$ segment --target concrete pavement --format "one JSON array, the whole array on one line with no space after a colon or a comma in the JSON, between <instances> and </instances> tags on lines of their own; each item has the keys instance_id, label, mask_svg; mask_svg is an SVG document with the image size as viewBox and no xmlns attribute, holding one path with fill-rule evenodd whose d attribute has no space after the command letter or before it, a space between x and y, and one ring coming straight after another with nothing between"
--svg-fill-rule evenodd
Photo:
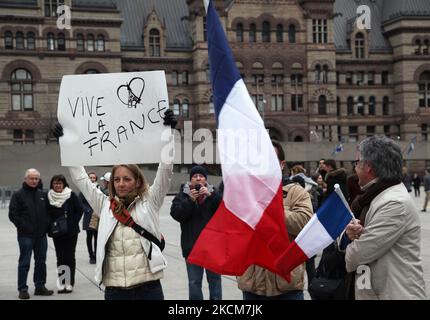
<instances>
[{"instance_id":1,"label":"concrete pavement","mask_svg":"<svg viewBox=\"0 0 430 320\"><path fill-rule=\"evenodd\" d=\"M85 240L86 236L84 232L80 232L76 252L77 267L75 288L72 294L56 294L56 264L55 252L52 239L48 241L47 276L47 287L55 290L54 295L49 297L33 296L34 288L32 281L33 273L33 260L28 279L29 291L32 300L45 300L49 299L62 300L104 300L104 294L94 282L94 265L90 265ZM184 259L181 254L180 243L180 231L179 224L171 218L169 214L172 196L167 196L160 213L160 219L161 229L166 239L166 247L164 253L168 261L168 266L165 271L162 283L165 299L172 300L188 300L187 276ZM17 284L17 276L18 246L15 227L8 219L8 209L0 209L0 300L13 300L18 299ZM426 285L427 295L430 299L430 241L430 206L427 213L419 213L422 221L422 255ZM228 300L242 299L241 291L237 289L237 284L235 278L230 276L222 276L223 299ZM425 192L421 192L421 197L415 199L417 210L421 210ZM204 279L204 297L208 299L208 287ZM305 291L305 298L309 300L309 295Z\"/></svg>"}]
</instances>

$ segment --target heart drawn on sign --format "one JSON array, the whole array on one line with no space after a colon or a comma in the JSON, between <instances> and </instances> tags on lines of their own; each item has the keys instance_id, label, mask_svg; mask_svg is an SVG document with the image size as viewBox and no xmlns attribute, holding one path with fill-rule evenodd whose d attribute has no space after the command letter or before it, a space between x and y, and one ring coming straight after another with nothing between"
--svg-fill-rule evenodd
<instances>
[{"instance_id":1,"label":"heart drawn on sign","mask_svg":"<svg viewBox=\"0 0 430 320\"><path fill-rule=\"evenodd\" d=\"M137 104L141 103L141 97L143 93L145 87L145 83L144 79L139 77L133 78L127 83L118 87L117 91L117 95L119 99L122 103L130 108L136 108Z\"/></svg>"}]
</instances>

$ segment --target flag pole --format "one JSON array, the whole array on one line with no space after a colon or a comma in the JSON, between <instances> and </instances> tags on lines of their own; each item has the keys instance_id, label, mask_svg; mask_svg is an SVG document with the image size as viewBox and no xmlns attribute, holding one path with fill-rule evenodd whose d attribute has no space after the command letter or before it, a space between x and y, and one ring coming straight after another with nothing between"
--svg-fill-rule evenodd
<instances>
[{"instance_id":1,"label":"flag pole","mask_svg":"<svg viewBox=\"0 0 430 320\"><path fill-rule=\"evenodd\" d=\"M203 1L205 8L206 13L207 12L209 4L209 0L203 0Z\"/></svg>"},{"instance_id":2,"label":"flag pole","mask_svg":"<svg viewBox=\"0 0 430 320\"><path fill-rule=\"evenodd\" d=\"M353 221L355 218L355 217L352 212L349 205L342 192L340 188L339 184L335 184L334 189L334 190L340 198L344 204L351 216Z\"/></svg>"}]
</instances>

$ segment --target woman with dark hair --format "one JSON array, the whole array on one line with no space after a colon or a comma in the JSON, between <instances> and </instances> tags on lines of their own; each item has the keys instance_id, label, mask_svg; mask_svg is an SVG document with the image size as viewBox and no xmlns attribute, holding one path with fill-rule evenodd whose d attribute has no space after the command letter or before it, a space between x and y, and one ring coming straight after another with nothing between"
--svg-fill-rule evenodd
<instances>
[{"instance_id":1,"label":"woman with dark hair","mask_svg":"<svg viewBox=\"0 0 430 320\"><path fill-rule=\"evenodd\" d=\"M59 289L58 293L71 293L75 282L75 270L76 264L75 257L75 253L78 235L80 231L79 226L79 222L82 215L83 211L77 196L69 187L65 177L60 174L52 177L50 184L50 189L48 193L48 198L49 202L48 211L51 223L62 217L67 221L67 229L65 233L57 236L50 233L49 234L53 239L57 260L57 267L66 266L70 270L58 270L59 275L66 275L64 280L63 278L58 285Z\"/></svg>"}]
</instances>

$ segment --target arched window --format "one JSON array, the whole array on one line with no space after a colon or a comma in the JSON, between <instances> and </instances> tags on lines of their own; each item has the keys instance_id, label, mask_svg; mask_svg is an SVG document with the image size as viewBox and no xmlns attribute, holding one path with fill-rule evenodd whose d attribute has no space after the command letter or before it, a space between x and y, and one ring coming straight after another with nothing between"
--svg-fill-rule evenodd
<instances>
[{"instance_id":1,"label":"arched window","mask_svg":"<svg viewBox=\"0 0 430 320\"><path fill-rule=\"evenodd\" d=\"M358 59L363 59L365 56L364 40L364 36L363 33L357 33L355 39L355 57Z\"/></svg>"},{"instance_id":2,"label":"arched window","mask_svg":"<svg viewBox=\"0 0 430 320\"><path fill-rule=\"evenodd\" d=\"M5 49L13 49L13 36L12 32L8 31L7 30L4 34L4 43Z\"/></svg>"},{"instance_id":3,"label":"arched window","mask_svg":"<svg viewBox=\"0 0 430 320\"><path fill-rule=\"evenodd\" d=\"M85 49L84 41L84 37L82 33L78 33L80 34L77 34L76 41L77 41L76 45L77 51L83 52Z\"/></svg>"},{"instance_id":4,"label":"arched window","mask_svg":"<svg viewBox=\"0 0 430 320\"><path fill-rule=\"evenodd\" d=\"M429 53L430 47L429 49L430 45L429 39L425 39L424 41L424 45L425 47L423 49L423 54L428 55Z\"/></svg>"},{"instance_id":5,"label":"arched window","mask_svg":"<svg viewBox=\"0 0 430 320\"><path fill-rule=\"evenodd\" d=\"M291 77L291 86L302 86L303 84L303 75L301 74L292 74Z\"/></svg>"},{"instance_id":6,"label":"arched window","mask_svg":"<svg viewBox=\"0 0 430 320\"><path fill-rule=\"evenodd\" d=\"M24 34L21 32L17 32L16 35L16 49L23 49L25 48L24 43Z\"/></svg>"},{"instance_id":7,"label":"arched window","mask_svg":"<svg viewBox=\"0 0 430 320\"><path fill-rule=\"evenodd\" d=\"M177 99L175 99L173 105L173 111L174 115L179 116L180 114L180 101Z\"/></svg>"},{"instance_id":8,"label":"arched window","mask_svg":"<svg viewBox=\"0 0 430 320\"><path fill-rule=\"evenodd\" d=\"M384 85L388 85L389 83L389 72L387 71L383 71L381 74L381 84Z\"/></svg>"},{"instance_id":9,"label":"arched window","mask_svg":"<svg viewBox=\"0 0 430 320\"><path fill-rule=\"evenodd\" d=\"M54 34L52 33L48 33L47 36L47 46L48 50L52 51L55 50L55 41Z\"/></svg>"},{"instance_id":10,"label":"arched window","mask_svg":"<svg viewBox=\"0 0 430 320\"><path fill-rule=\"evenodd\" d=\"M243 40L243 25L242 23L238 23L236 27L236 41L239 42L243 42L244 38Z\"/></svg>"},{"instance_id":11,"label":"arched window","mask_svg":"<svg viewBox=\"0 0 430 320\"><path fill-rule=\"evenodd\" d=\"M325 65L323 66L322 77L322 82L324 83L328 83L328 77L329 69L327 65Z\"/></svg>"},{"instance_id":12,"label":"arched window","mask_svg":"<svg viewBox=\"0 0 430 320\"><path fill-rule=\"evenodd\" d=\"M341 114L341 101L340 97L337 97L336 103L337 109L337 116L339 117Z\"/></svg>"},{"instance_id":13,"label":"arched window","mask_svg":"<svg viewBox=\"0 0 430 320\"><path fill-rule=\"evenodd\" d=\"M57 44L59 52L60 51L65 51L66 49L65 37L64 33L59 33L58 36Z\"/></svg>"},{"instance_id":14,"label":"arched window","mask_svg":"<svg viewBox=\"0 0 430 320\"><path fill-rule=\"evenodd\" d=\"M178 84L178 71L172 71L171 76L172 85L177 86Z\"/></svg>"},{"instance_id":15,"label":"arched window","mask_svg":"<svg viewBox=\"0 0 430 320\"><path fill-rule=\"evenodd\" d=\"M182 83L183 85L187 85L189 84L189 80L188 71L182 71L181 76L182 74Z\"/></svg>"},{"instance_id":16,"label":"arched window","mask_svg":"<svg viewBox=\"0 0 430 320\"><path fill-rule=\"evenodd\" d=\"M350 96L350 97L347 98L347 115L354 115L354 98Z\"/></svg>"},{"instance_id":17,"label":"arched window","mask_svg":"<svg viewBox=\"0 0 430 320\"><path fill-rule=\"evenodd\" d=\"M268 21L264 21L262 25L262 42L270 42L270 23Z\"/></svg>"},{"instance_id":18,"label":"arched window","mask_svg":"<svg viewBox=\"0 0 430 320\"><path fill-rule=\"evenodd\" d=\"M87 51L92 52L96 51L95 50L95 46L94 41L95 43L94 35L92 34L88 34L87 39Z\"/></svg>"},{"instance_id":19,"label":"arched window","mask_svg":"<svg viewBox=\"0 0 430 320\"><path fill-rule=\"evenodd\" d=\"M254 24L250 24L249 31L249 42L254 43L256 42L256 25Z\"/></svg>"},{"instance_id":20,"label":"arched window","mask_svg":"<svg viewBox=\"0 0 430 320\"><path fill-rule=\"evenodd\" d=\"M189 116L189 101L188 99L184 99L182 105L182 115L184 118L188 118Z\"/></svg>"},{"instance_id":21,"label":"arched window","mask_svg":"<svg viewBox=\"0 0 430 320\"><path fill-rule=\"evenodd\" d=\"M425 71L420 75L419 82L418 87L419 85L419 107L430 107L430 71Z\"/></svg>"},{"instance_id":22,"label":"arched window","mask_svg":"<svg viewBox=\"0 0 430 320\"><path fill-rule=\"evenodd\" d=\"M289 43L296 43L296 26L294 24L290 24L289 26L288 33Z\"/></svg>"},{"instance_id":23,"label":"arched window","mask_svg":"<svg viewBox=\"0 0 430 320\"><path fill-rule=\"evenodd\" d=\"M35 33L32 32L28 32L27 35L27 49L30 50L34 50L35 48Z\"/></svg>"},{"instance_id":24,"label":"arched window","mask_svg":"<svg viewBox=\"0 0 430 320\"><path fill-rule=\"evenodd\" d=\"M99 52L101 52L105 51L105 39L103 35L101 34L100 33L97 37L97 51Z\"/></svg>"},{"instance_id":25,"label":"arched window","mask_svg":"<svg viewBox=\"0 0 430 320\"><path fill-rule=\"evenodd\" d=\"M284 29L283 31L283 26L282 24L278 24L276 30L276 40L278 43L282 43L283 41L283 35Z\"/></svg>"},{"instance_id":26,"label":"arched window","mask_svg":"<svg viewBox=\"0 0 430 320\"><path fill-rule=\"evenodd\" d=\"M421 53L421 41L420 39L416 39L415 42L415 53L416 55L420 55Z\"/></svg>"},{"instance_id":27,"label":"arched window","mask_svg":"<svg viewBox=\"0 0 430 320\"><path fill-rule=\"evenodd\" d=\"M376 113L376 98L373 96L372 95L369 99L369 115L375 115Z\"/></svg>"},{"instance_id":28,"label":"arched window","mask_svg":"<svg viewBox=\"0 0 430 320\"><path fill-rule=\"evenodd\" d=\"M11 89L12 107L12 111L26 111L33 110L33 102L32 81L32 77L30 72L25 69L16 69L11 76Z\"/></svg>"},{"instance_id":29,"label":"arched window","mask_svg":"<svg viewBox=\"0 0 430 320\"><path fill-rule=\"evenodd\" d=\"M319 98L318 103L318 114L321 115L326 115L327 113L327 99L325 95L321 95Z\"/></svg>"},{"instance_id":30,"label":"arched window","mask_svg":"<svg viewBox=\"0 0 430 320\"><path fill-rule=\"evenodd\" d=\"M383 96L383 105L382 112L383 110L383 115L389 115L390 111L389 110L389 97L385 96L384 98Z\"/></svg>"},{"instance_id":31,"label":"arched window","mask_svg":"<svg viewBox=\"0 0 430 320\"><path fill-rule=\"evenodd\" d=\"M316 65L315 70L315 82L317 83L321 83L321 67L318 63L318 65Z\"/></svg>"},{"instance_id":32,"label":"arched window","mask_svg":"<svg viewBox=\"0 0 430 320\"><path fill-rule=\"evenodd\" d=\"M209 114L214 114L215 112L214 104L213 100L213 96L211 96L209 100Z\"/></svg>"},{"instance_id":33,"label":"arched window","mask_svg":"<svg viewBox=\"0 0 430 320\"><path fill-rule=\"evenodd\" d=\"M96 74L100 73L98 70L94 69L89 69L85 71L84 74Z\"/></svg>"},{"instance_id":34,"label":"arched window","mask_svg":"<svg viewBox=\"0 0 430 320\"><path fill-rule=\"evenodd\" d=\"M159 57L161 54L160 43L160 32L156 29L151 29L149 35L149 42L150 56L157 57Z\"/></svg>"},{"instance_id":35,"label":"arched window","mask_svg":"<svg viewBox=\"0 0 430 320\"><path fill-rule=\"evenodd\" d=\"M45 17L56 17L57 15L57 8L62 5L64 5L64 0L44 0L45 6Z\"/></svg>"},{"instance_id":36,"label":"arched window","mask_svg":"<svg viewBox=\"0 0 430 320\"><path fill-rule=\"evenodd\" d=\"M362 96L361 95L358 99L357 108L357 114L364 115L365 103L365 98Z\"/></svg>"}]
</instances>

